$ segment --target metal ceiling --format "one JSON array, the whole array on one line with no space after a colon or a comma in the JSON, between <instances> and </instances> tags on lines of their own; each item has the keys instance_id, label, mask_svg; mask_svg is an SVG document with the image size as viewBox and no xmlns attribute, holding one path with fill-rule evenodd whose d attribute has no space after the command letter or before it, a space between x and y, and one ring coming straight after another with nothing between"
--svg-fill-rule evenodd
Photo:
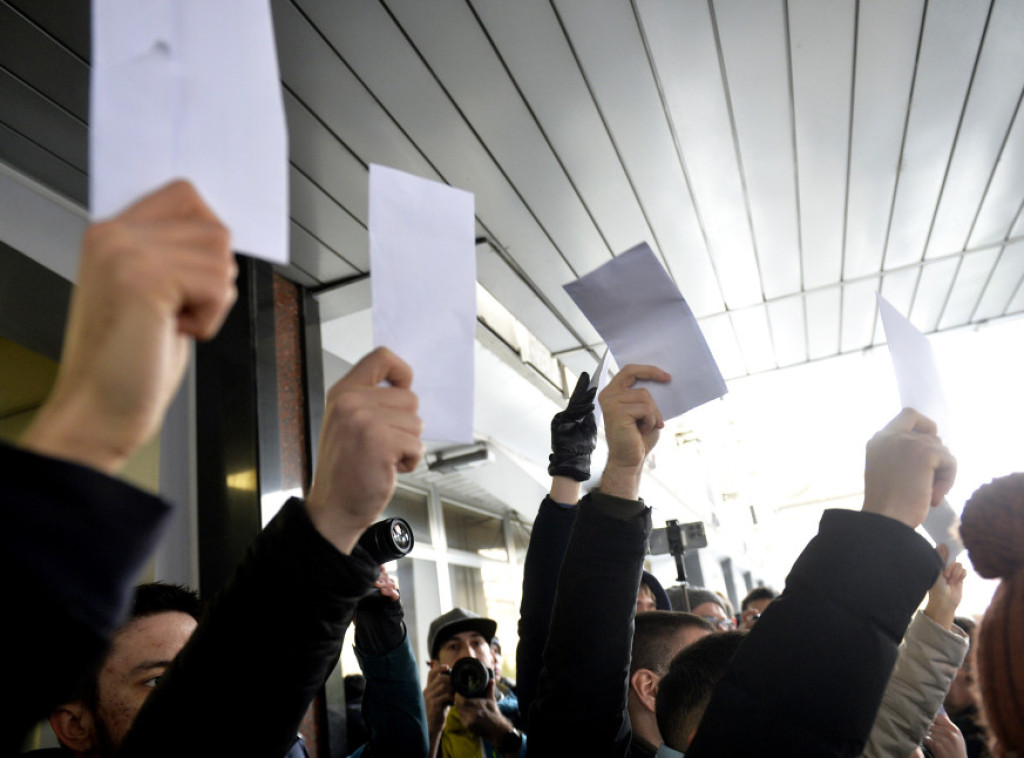
<instances>
[{"instance_id":1,"label":"metal ceiling","mask_svg":"<svg viewBox=\"0 0 1024 758\"><path fill-rule=\"evenodd\" d=\"M1024 312L1024 4L1018 0L517 0L273 0L291 148L292 279L311 286L367 273L367 165L376 161L475 192L479 235L491 244L478 246L478 281L574 371L590 369L601 340L560 287L642 240L650 242L692 306L727 379L859 350L882 341L873 296L878 289L926 333ZM86 202L88 4L36 0L0 0L0 159L79 203Z\"/></svg>"}]
</instances>

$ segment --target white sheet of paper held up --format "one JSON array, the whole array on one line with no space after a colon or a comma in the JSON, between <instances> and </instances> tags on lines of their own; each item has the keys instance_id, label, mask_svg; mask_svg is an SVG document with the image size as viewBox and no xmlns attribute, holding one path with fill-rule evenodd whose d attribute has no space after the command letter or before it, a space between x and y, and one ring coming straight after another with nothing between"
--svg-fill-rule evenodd
<instances>
[{"instance_id":1,"label":"white sheet of paper held up","mask_svg":"<svg viewBox=\"0 0 1024 758\"><path fill-rule=\"evenodd\" d=\"M666 421L728 392L725 383L694 316L682 295L646 243L641 243L588 274L563 287L606 342L619 367L632 363L654 365L672 374L670 383L640 382L651 394Z\"/></svg>"},{"instance_id":2,"label":"white sheet of paper held up","mask_svg":"<svg viewBox=\"0 0 1024 758\"><path fill-rule=\"evenodd\" d=\"M143 195L176 178L188 179L231 231L233 249L278 263L288 263L288 158L287 135L269 3L251 0L92 0L93 53L90 110L90 208L94 219L115 215Z\"/></svg>"},{"instance_id":3,"label":"white sheet of paper held up","mask_svg":"<svg viewBox=\"0 0 1024 758\"><path fill-rule=\"evenodd\" d=\"M413 389L419 397L419 414L424 423L424 439L460 443L473 443L474 347L476 320L476 287L474 195L468 192L379 165L370 165L369 233L374 344L388 347L413 367Z\"/></svg>"},{"instance_id":4,"label":"white sheet of paper held up","mask_svg":"<svg viewBox=\"0 0 1024 758\"><path fill-rule=\"evenodd\" d=\"M593 374L590 381L589 387L596 388L595 403L595 408L594 412L596 425L599 426L603 423L603 414L598 397L603 389L606 387L610 379L610 372L614 363L614 359L608 349L606 349Z\"/></svg>"},{"instance_id":5,"label":"white sheet of paper held up","mask_svg":"<svg viewBox=\"0 0 1024 758\"><path fill-rule=\"evenodd\" d=\"M936 422L939 436L950 433L948 408L931 346L926 336L878 293L877 301L899 390L902 408L911 407ZM944 499L939 506L930 509L922 526L936 544L947 544L950 562L964 549L958 530L959 520L953 507Z\"/></svg>"}]
</instances>

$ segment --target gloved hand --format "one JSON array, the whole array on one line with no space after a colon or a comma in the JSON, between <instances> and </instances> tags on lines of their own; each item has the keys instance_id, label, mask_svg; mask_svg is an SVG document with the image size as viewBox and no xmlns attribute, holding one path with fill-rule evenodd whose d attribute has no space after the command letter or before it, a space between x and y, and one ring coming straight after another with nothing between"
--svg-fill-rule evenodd
<instances>
[{"instance_id":1,"label":"gloved hand","mask_svg":"<svg viewBox=\"0 0 1024 758\"><path fill-rule=\"evenodd\" d=\"M588 372L582 372L565 410L554 415L551 424L551 440L552 452L549 458L548 473L553 476L563 476L582 482L590 478L590 457L596 445L597 435L597 427L594 415L596 388L589 388L590 378Z\"/></svg>"}]
</instances>

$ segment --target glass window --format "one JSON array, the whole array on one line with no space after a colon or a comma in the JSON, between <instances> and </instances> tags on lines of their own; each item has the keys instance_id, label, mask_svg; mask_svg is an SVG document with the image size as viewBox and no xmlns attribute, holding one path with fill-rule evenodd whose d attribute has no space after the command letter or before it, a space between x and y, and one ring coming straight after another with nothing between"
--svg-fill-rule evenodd
<instances>
[{"instance_id":1,"label":"glass window","mask_svg":"<svg viewBox=\"0 0 1024 758\"><path fill-rule=\"evenodd\" d=\"M488 615L487 599L484 589L483 579L479 568L449 564L449 577L453 604L484 616Z\"/></svg>"},{"instance_id":2,"label":"glass window","mask_svg":"<svg viewBox=\"0 0 1024 758\"><path fill-rule=\"evenodd\" d=\"M527 550L531 533L531 525L524 520L518 513L513 512L510 519L511 535L516 562L520 565L524 565Z\"/></svg>"},{"instance_id":3,"label":"glass window","mask_svg":"<svg viewBox=\"0 0 1024 758\"><path fill-rule=\"evenodd\" d=\"M477 553L481 556L492 560L508 561L508 553L505 541L502 520L496 517L479 513L442 501L443 515L448 548Z\"/></svg>"},{"instance_id":4,"label":"glass window","mask_svg":"<svg viewBox=\"0 0 1024 758\"><path fill-rule=\"evenodd\" d=\"M428 498L427 494L400 488L396 488L392 498L384 512L383 518L399 517L405 519L411 526L417 544L431 545L431 537L428 512Z\"/></svg>"}]
</instances>

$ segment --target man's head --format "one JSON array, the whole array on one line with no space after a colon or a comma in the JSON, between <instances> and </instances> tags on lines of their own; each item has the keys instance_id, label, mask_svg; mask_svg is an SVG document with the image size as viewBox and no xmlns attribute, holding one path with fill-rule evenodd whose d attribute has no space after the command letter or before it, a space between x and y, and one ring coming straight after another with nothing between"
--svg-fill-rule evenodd
<instances>
[{"instance_id":1,"label":"man's head","mask_svg":"<svg viewBox=\"0 0 1024 758\"><path fill-rule=\"evenodd\" d=\"M653 746L660 742L653 720L656 695L660 680L667 670L669 664L679 651L696 641L712 633L714 627L706 621L690 613L669 611L639 613L636 617L630 665L629 688L629 700L630 716L635 733Z\"/></svg>"},{"instance_id":2,"label":"man's head","mask_svg":"<svg viewBox=\"0 0 1024 758\"><path fill-rule=\"evenodd\" d=\"M637 613L658 610L666 611L672 609L668 595L656 577L645 569L642 574L637 600Z\"/></svg>"},{"instance_id":3,"label":"man's head","mask_svg":"<svg viewBox=\"0 0 1024 758\"><path fill-rule=\"evenodd\" d=\"M111 756L122 742L142 705L171 661L184 646L196 628L201 612L201 602L193 591L180 586L156 583L138 586L129 619L115 634L108 654L93 677L83 686L79 699L60 706L51 714L50 722L59 740L76 755Z\"/></svg>"},{"instance_id":4,"label":"man's head","mask_svg":"<svg viewBox=\"0 0 1024 758\"><path fill-rule=\"evenodd\" d=\"M722 598L715 592L708 589L697 587L679 587L670 588L669 595L673 608L681 611L684 607L684 601L688 601L690 612L704 619L715 626L715 631L719 632L731 629L735 626L733 619Z\"/></svg>"},{"instance_id":5,"label":"man's head","mask_svg":"<svg viewBox=\"0 0 1024 758\"><path fill-rule=\"evenodd\" d=\"M666 746L685 753L703 716L715 687L746 635L744 631L729 631L723 633L706 636L683 649L672 661L667 672L662 678L658 689L656 707L657 724Z\"/></svg>"},{"instance_id":6,"label":"man's head","mask_svg":"<svg viewBox=\"0 0 1024 758\"><path fill-rule=\"evenodd\" d=\"M743 629L750 629L778 594L769 587L760 586L753 589L741 600L741 624Z\"/></svg>"},{"instance_id":7,"label":"man's head","mask_svg":"<svg viewBox=\"0 0 1024 758\"><path fill-rule=\"evenodd\" d=\"M430 650L430 664L432 668L439 665L450 666L460 659L466 657L472 657L482 662L485 666L494 669L494 658L490 644L495 635L497 626L496 622L461 608L455 608L431 622L428 632L428 646Z\"/></svg>"}]
</instances>

